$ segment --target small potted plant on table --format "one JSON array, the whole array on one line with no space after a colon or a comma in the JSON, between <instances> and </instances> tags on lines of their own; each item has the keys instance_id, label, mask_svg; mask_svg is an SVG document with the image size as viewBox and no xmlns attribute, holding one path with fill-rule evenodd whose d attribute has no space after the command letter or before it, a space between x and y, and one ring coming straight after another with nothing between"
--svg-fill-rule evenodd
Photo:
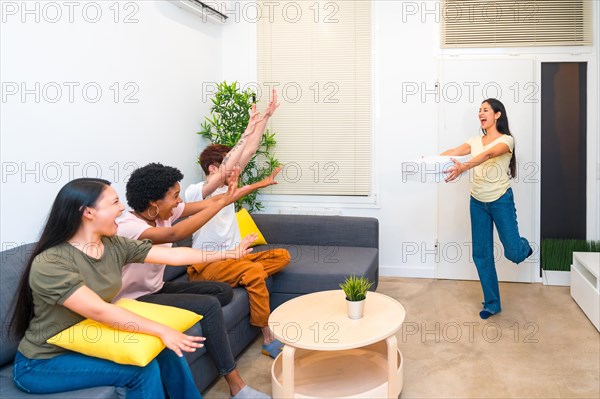
<instances>
[{"instance_id":1,"label":"small potted plant on table","mask_svg":"<svg viewBox=\"0 0 600 399\"><path fill-rule=\"evenodd\" d=\"M352 319L358 319L362 318L364 311L364 305L366 298L366 294L373 283L369 281L366 277L358 277L354 275L346 278L344 282L339 287L345 292L348 309L348 317Z\"/></svg>"}]
</instances>

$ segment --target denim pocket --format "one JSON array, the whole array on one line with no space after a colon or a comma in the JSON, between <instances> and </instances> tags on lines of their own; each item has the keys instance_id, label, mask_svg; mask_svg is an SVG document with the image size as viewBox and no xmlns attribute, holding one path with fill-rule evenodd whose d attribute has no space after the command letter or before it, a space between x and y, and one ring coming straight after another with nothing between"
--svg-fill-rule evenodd
<instances>
[{"instance_id":1,"label":"denim pocket","mask_svg":"<svg viewBox=\"0 0 600 399\"><path fill-rule=\"evenodd\" d=\"M43 359L30 359L26 357L19 352L17 352L13 366L13 380L16 386L21 390L28 393L31 393L31 390L25 387L24 384L30 386L35 383L32 379L28 374L41 363L46 361Z\"/></svg>"},{"instance_id":2,"label":"denim pocket","mask_svg":"<svg viewBox=\"0 0 600 399\"><path fill-rule=\"evenodd\" d=\"M31 359L26 358L19 352L17 352L13 366L13 380L17 388L27 393L31 393L31 391L23 386L19 381L24 374L31 368L30 365Z\"/></svg>"}]
</instances>

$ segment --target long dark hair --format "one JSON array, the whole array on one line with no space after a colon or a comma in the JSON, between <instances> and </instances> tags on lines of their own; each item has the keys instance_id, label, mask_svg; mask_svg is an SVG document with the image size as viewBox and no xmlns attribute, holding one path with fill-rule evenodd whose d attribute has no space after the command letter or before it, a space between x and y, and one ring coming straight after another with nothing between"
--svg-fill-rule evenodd
<instances>
[{"instance_id":1,"label":"long dark hair","mask_svg":"<svg viewBox=\"0 0 600 399\"><path fill-rule=\"evenodd\" d=\"M58 192L51 209L45 227L21 277L17 294L17 298L13 308L9 329L20 340L24 335L34 314L33 298L29 280L30 272L34 258L48 249L65 242L73 236L81 226L83 214L86 208L94 206L106 187L110 185L110 181L94 178L79 178L68 183Z\"/></svg>"},{"instance_id":2,"label":"long dark hair","mask_svg":"<svg viewBox=\"0 0 600 399\"><path fill-rule=\"evenodd\" d=\"M496 122L496 127L498 131L502 134L512 136L509 128L509 124L507 115L506 110L502 102L494 98L488 98L481 103L487 103L491 106L495 113L501 112L500 116ZM516 163L515 146L513 146L512 155L509 165L510 177L515 178L516 176ZM486 134L485 130L482 129L484 134Z\"/></svg>"}]
</instances>

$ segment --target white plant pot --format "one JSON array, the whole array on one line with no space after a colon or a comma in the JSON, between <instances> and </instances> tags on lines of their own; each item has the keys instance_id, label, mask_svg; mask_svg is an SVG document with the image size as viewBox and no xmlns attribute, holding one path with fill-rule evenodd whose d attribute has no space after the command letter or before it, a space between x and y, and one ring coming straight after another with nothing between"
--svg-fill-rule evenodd
<instances>
[{"instance_id":1,"label":"white plant pot","mask_svg":"<svg viewBox=\"0 0 600 399\"><path fill-rule=\"evenodd\" d=\"M363 317L365 300L359 301L352 301L346 300L347 304L348 313L348 317L351 319L359 319Z\"/></svg>"},{"instance_id":2,"label":"white plant pot","mask_svg":"<svg viewBox=\"0 0 600 399\"><path fill-rule=\"evenodd\" d=\"M562 271L542 270L543 285L554 286L570 286L570 271Z\"/></svg>"}]
</instances>

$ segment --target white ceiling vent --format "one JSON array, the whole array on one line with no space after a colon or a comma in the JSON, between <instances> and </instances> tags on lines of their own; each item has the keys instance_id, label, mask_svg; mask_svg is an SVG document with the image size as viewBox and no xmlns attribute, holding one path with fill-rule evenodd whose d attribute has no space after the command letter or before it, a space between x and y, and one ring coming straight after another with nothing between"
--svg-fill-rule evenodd
<instances>
[{"instance_id":1,"label":"white ceiling vent","mask_svg":"<svg viewBox=\"0 0 600 399\"><path fill-rule=\"evenodd\" d=\"M204 2L197 0L177 0L172 3L185 10L195 14L199 16L205 22L209 21L216 23L224 23L228 17L217 9L209 4L208 2Z\"/></svg>"}]
</instances>

